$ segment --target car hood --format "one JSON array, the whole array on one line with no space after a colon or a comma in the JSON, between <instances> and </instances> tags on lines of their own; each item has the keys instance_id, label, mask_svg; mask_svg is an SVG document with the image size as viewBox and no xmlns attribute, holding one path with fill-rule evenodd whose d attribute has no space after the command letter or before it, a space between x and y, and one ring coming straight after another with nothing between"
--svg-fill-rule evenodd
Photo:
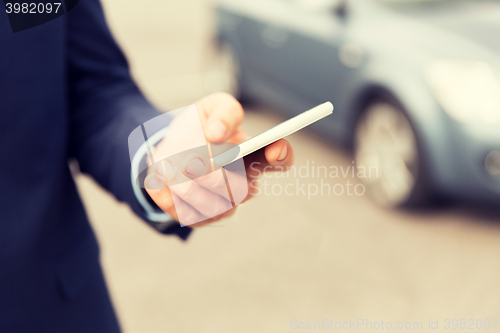
<instances>
[{"instance_id":1,"label":"car hood","mask_svg":"<svg viewBox=\"0 0 500 333\"><path fill-rule=\"evenodd\" d=\"M426 22L462 36L483 46L500 55L500 1L464 1L448 2L440 4L430 4L418 6L402 6L395 9L402 14L410 16L415 19Z\"/></svg>"}]
</instances>

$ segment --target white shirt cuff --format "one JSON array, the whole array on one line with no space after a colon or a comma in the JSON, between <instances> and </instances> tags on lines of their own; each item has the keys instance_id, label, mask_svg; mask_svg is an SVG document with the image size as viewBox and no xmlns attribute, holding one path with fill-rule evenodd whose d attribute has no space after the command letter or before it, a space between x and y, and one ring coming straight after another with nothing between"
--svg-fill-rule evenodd
<instances>
[{"instance_id":1,"label":"white shirt cuff","mask_svg":"<svg viewBox=\"0 0 500 333\"><path fill-rule=\"evenodd\" d=\"M137 183L138 176L144 170L140 170L141 166L141 161L143 161L148 152L148 146L153 147L157 145L166 134L168 131L168 127L165 127L157 132L139 147L132 160L131 165L131 180L134 193L138 201L144 210L146 215L146 218L151 221L160 223L175 222L175 221L172 217L153 205L149 202L141 188Z\"/></svg>"}]
</instances>

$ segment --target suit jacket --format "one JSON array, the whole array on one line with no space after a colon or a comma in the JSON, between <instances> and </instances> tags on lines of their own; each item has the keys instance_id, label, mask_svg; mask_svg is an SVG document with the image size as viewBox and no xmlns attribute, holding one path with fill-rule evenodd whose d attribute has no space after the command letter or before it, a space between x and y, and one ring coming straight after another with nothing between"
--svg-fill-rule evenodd
<instances>
[{"instance_id":1,"label":"suit jacket","mask_svg":"<svg viewBox=\"0 0 500 333\"><path fill-rule=\"evenodd\" d=\"M98 0L82 0L70 12L50 22L13 34L5 11L0 14L0 298L0 332L118 332L119 327L108 296L98 259L98 245L85 213L68 166L68 160L76 158L82 172L87 173L119 200L127 202L136 213L142 216L144 212L133 194L127 138L133 129L159 114L146 100L131 79L126 61L109 32ZM159 225L150 224L164 232L187 238L190 228L180 228L179 224Z\"/></svg>"}]
</instances>

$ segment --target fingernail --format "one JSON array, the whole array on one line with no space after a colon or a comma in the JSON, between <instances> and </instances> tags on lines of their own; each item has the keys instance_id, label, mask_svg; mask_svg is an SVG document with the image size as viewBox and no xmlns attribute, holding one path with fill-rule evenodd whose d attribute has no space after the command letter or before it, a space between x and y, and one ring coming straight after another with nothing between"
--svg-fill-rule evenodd
<instances>
[{"instance_id":1,"label":"fingernail","mask_svg":"<svg viewBox=\"0 0 500 333\"><path fill-rule=\"evenodd\" d=\"M222 121L218 120L214 121L207 126L205 130L205 134L208 140L211 141L221 141L225 139L227 132L227 127Z\"/></svg>"},{"instance_id":2,"label":"fingernail","mask_svg":"<svg viewBox=\"0 0 500 333\"><path fill-rule=\"evenodd\" d=\"M206 171L207 171L207 167L203 161L199 158L193 158L188 164L186 168L186 173L189 177L194 178L200 177L204 175L205 175Z\"/></svg>"},{"instance_id":3,"label":"fingernail","mask_svg":"<svg viewBox=\"0 0 500 333\"><path fill-rule=\"evenodd\" d=\"M170 161L166 160L162 160L156 164L156 172L162 177L168 180L173 178L175 174L176 170L174 166Z\"/></svg>"},{"instance_id":4,"label":"fingernail","mask_svg":"<svg viewBox=\"0 0 500 333\"><path fill-rule=\"evenodd\" d=\"M287 154L287 145L285 145L282 150L280 155L277 160L278 161L282 161L286 158Z\"/></svg>"},{"instance_id":5,"label":"fingernail","mask_svg":"<svg viewBox=\"0 0 500 333\"><path fill-rule=\"evenodd\" d=\"M155 192L159 192L161 189L165 189L166 187L165 183L159 179L153 174L152 173L146 180L146 188L152 192L157 193Z\"/></svg>"}]
</instances>

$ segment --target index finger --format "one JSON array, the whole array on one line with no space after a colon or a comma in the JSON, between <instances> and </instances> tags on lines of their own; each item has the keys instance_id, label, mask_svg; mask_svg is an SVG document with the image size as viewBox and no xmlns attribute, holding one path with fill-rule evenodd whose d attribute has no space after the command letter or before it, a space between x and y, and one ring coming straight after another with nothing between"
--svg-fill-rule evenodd
<instances>
[{"instance_id":1,"label":"index finger","mask_svg":"<svg viewBox=\"0 0 500 333\"><path fill-rule=\"evenodd\" d=\"M207 140L211 142L222 142L230 136L241 123L244 117L244 112L242 106L234 97L226 93L216 93L204 98L197 103L196 104L197 109L205 115L206 122L203 126L204 133Z\"/></svg>"}]
</instances>

